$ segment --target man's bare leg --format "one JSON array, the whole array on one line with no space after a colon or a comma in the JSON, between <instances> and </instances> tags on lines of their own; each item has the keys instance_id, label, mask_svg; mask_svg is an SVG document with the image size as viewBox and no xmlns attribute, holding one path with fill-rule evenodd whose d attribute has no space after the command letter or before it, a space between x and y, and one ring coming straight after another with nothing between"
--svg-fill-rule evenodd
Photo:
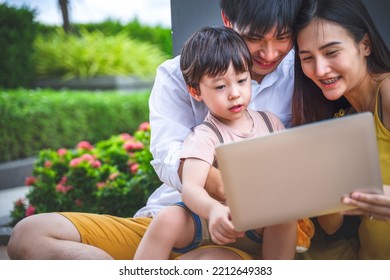
<instances>
[{"instance_id":1,"label":"man's bare leg","mask_svg":"<svg viewBox=\"0 0 390 280\"><path fill-rule=\"evenodd\" d=\"M44 214L39 214L28 217L19 222L14 228L8 244L8 254L11 259L37 259L44 260L55 259L59 260L72 259L114 259L108 254L99 248L81 243L80 235L73 223L63 216L56 213L46 213Z\"/></svg>"}]
</instances>

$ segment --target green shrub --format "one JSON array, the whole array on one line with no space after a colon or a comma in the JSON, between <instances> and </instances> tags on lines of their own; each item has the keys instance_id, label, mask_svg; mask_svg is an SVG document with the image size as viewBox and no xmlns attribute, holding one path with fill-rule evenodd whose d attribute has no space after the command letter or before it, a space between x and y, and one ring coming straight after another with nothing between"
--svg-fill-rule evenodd
<instances>
[{"instance_id":1,"label":"green shrub","mask_svg":"<svg viewBox=\"0 0 390 280\"><path fill-rule=\"evenodd\" d=\"M126 24L113 20L109 19L102 22L94 23L85 23L81 24L77 23L71 24L75 34L80 34L81 30L86 30L91 33L95 31L100 31L106 36L113 36L125 32L129 38L132 38L138 41L150 43L164 52L168 57L172 57L172 42L171 29L160 26L148 26L140 24L138 20L136 19ZM52 33L58 32L63 27L54 25L50 25L39 23L38 26L38 34L46 36Z\"/></svg>"},{"instance_id":2,"label":"green shrub","mask_svg":"<svg viewBox=\"0 0 390 280\"><path fill-rule=\"evenodd\" d=\"M60 91L40 90L21 90L0 91L0 162L36 156L40 150L48 148L55 149L62 147L66 148L73 147L78 141L85 140L94 143L119 133L131 133L135 131L138 123L148 120L149 114L148 104L149 92L144 92L128 94L117 92Z\"/></svg>"},{"instance_id":3,"label":"green shrub","mask_svg":"<svg viewBox=\"0 0 390 280\"><path fill-rule=\"evenodd\" d=\"M164 28L160 26L153 26L155 27L141 25L138 19L130 22L124 26L124 31L128 33L132 38L136 38L139 40L152 43L152 44L159 45L164 52L171 57L172 55L172 40L171 29Z\"/></svg>"},{"instance_id":4,"label":"green shrub","mask_svg":"<svg viewBox=\"0 0 390 280\"><path fill-rule=\"evenodd\" d=\"M103 75L114 76L125 76L132 75L142 77L154 77L156 69L163 61L167 59L166 55L156 47L149 43L137 41L129 38L125 32L110 36L105 35L99 31L88 32L84 30L80 30L80 36L76 35L68 34L58 28L56 32L45 36L39 35L35 42L35 57L36 73L38 78L43 78L57 75L63 77L65 80L73 78L85 78Z\"/></svg>"},{"instance_id":5,"label":"green shrub","mask_svg":"<svg viewBox=\"0 0 390 280\"><path fill-rule=\"evenodd\" d=\"M17 200L11 214L13 226L24 217L39 213L58 211L73 211L109 214L124 217L133 216L135 212L145 204L148 197L161 184L150 162L152 158L149 150L150 136L150 125L144 121L134 135L124 134L113 136L106 140L99 142L94 146L85 141L79 143L73 151L65 149L41 151L38 159L35 164L32 177L26 178L26 185L31 186L26 198Z\"/></svg>"},{"instance_id":6,"label":"green shrub","mask_svg":"<svg viewBox=\"0 0 390 280\"><path fill-rule=\"evenodd\" d=\"M98 30L107 36L111 36L115 35L119 33L125 33L131 38L133 38L139 41L151 43L161 49L164 53L170 57L172 56L172 42L171 29L160 26L147 26L142 24L136 19L131 21L126 24L123 24L118 21L108 19L106 21L99 23L75 24L73 26L77 33L84 29L93 32Z\"/></svg>"},{"instance_id":7,"label":"green shrub","mask_svg":"<svg viewBox=\"0 0 390 280\"><path fill-rule=\"evenodd\" d=\"M0 4L0 87L4 88L29 87L34 77L33 50L33 44L36 34L36 23L34 23L35 11L25 7L19 8L8 7L7 4Z\"/></svg>"}]
</instances>

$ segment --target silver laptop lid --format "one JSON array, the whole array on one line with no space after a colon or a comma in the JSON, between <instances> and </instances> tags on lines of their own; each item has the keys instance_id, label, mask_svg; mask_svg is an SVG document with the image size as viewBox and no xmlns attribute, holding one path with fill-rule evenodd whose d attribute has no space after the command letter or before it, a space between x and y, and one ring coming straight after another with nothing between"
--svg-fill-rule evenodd
<instances>
[{"instance_id":1,"label":"silver laptop lid","mask_svg":"<svg viewBox=\"0 0 390 280\"><path fill-rule=\"evenodd\" d=\"M360 190L382 192L382 182L373 117L371 113L361 113L341 118L323 121L281 131L268 135L233 143L223 144L216 147L216 154L226 193L227 204L230 208L233 223L237 230L246 230L284 222L305 217L312 217L337 212L352 208L341 203L341 197L355 190Z\"/></svg>"}]
</instances>

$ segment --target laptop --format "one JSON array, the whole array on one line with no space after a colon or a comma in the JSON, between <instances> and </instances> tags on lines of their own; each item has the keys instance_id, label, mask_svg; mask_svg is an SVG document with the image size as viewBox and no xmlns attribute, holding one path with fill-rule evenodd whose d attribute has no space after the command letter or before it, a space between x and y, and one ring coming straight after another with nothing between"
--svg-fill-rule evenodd
<instances>
[{"instance_id":1,"label":"laptop","mask_svg":"<svg viewBox=\"0 0 390 280\"><path fill-rule=\"evenodd\" d=\"M373 117L371 113L366 112L335 119L322 121L280 131L267 135L232 143L221 144L216 147L216 154L225 190L226 202L230 209L232 221L237 231L247 230L281 223L306 217L314 217L354 208L341 203L341 198L355 190L383 193L383 189Z\"/></svg>"}]
</instances>

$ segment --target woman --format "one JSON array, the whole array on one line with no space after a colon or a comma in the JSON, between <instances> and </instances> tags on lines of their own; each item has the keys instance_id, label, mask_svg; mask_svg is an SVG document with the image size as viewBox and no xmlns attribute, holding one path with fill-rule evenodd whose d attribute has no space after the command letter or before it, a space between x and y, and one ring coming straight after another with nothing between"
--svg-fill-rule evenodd
<instances>
[{"instance_id":1,"label":"woman","mask_svg":"<svg viewBox=\"0 0 390 280\"><path fill-rule=\"evenodd\" d=\"M361 0L306 0L303 5L303 9L295 25L296 42L295 77L295 85L293 101L293 124L297 125L343 115L347 113L372 112L374 116L384 188L384 194L372 194L356 192L342 199L345 204L357 206L357 209L325 216L317 217L318 224L329 237L343 231L343 224L350 221L346 218L350 215L360 215L361 219L358 235L360 243L358 258L365 259L390 259L390 197L388 192L390 183L390 52L380 35L371 18L366 8ZM344 246L343 248L334 253L332 257L337 258L354 246ZM335 239L332 243L327 241L327 245L334 245ZM350 236L339 240L348 240ZM352 253L348 258L354 258ZM326 256L331 259L331 254Z\"/></svg>"}]
</instances>

